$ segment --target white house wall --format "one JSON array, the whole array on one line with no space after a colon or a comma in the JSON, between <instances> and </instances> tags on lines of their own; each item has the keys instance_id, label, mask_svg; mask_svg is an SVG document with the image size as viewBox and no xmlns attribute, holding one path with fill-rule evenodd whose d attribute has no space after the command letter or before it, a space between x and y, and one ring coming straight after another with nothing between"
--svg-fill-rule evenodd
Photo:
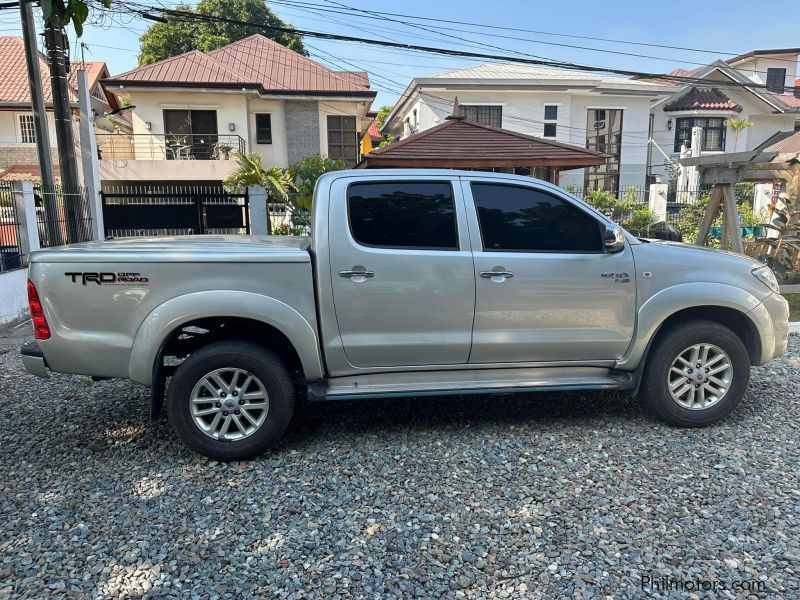
<instances>
[{"instance_id":1,"label":"white house wall","mask_svg":"<svg viewBox=\"0 0 800 600\"><path fill-rule=\"evenodd\" d=\"M460 105L502 105L502 128L541 137L544 131L544 106L549 105L558 105L557 136L550 139L582 147L586 145L587 109L623 109L623 132L621 154L620 187L644 186L647 161L646 147L650 106L650 97L582 93L578 91L570 92L494 90L463 90L453 91L426 87L415 102L411 102L398 119L402 122L417 110L418 128L420 132L442 123L452 112L453 102L457 96ZM561 172L560 184L583 187L584 179L583 168Z\"/></svg>"},{"instance_id":2,"label":"white house wall","mask_svg":"<svg viewBox=\"0 0 800 600\"><path fill-rule=\"evenodd\" d=\"M249 100L249 134L247 138L248 152L257 152L262 155L266 166L278 166L284 168L288 166L286 119L284 104L281 100L269 100L256 98ZM256 131L256 116L260 113L269 113L272 132L272 144L257 144Z\"/></svg>"}]
</instances>

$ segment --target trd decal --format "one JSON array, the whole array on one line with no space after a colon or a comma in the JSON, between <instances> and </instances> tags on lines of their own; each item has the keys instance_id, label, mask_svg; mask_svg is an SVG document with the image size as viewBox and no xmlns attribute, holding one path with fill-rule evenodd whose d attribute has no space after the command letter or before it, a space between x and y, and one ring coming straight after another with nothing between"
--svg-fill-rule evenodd
<instances>
[{"instance_id":1,"label":"trd decal","mask_svg":"<svg viewBox=\"0 0 800 600\"><path fill-rule=\"evenodd\" d=\"M122 272L120 273L106 272L101 273L97 272L66 272L65 276L70 277L73 283L80 283L85 286L91 283L99 285L147 285L149 281L148 277L144 277L139 273L132 273Z\"/></svg>"}]
</instances>

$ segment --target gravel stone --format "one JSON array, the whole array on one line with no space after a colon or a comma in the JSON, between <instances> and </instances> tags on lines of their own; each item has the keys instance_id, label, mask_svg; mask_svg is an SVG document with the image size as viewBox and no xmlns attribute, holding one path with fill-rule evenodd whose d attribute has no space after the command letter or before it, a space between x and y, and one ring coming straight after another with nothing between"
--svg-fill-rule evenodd
<instances>
[{"instance_id":1,"label":"gravel stone","mask_svg":"<svg viewBox=\"0 0 800 600\"><path fill-rule=\"evenodd\" d=\"M208 460L185 449L163 419L149 423L149 390L127 381L93 382L86 377L55 375L43 380L25 373L16 349L31 336L28 326L0 333L0 474L0 599L7 598L469 598L760 598L797 597L800 584L800 335L792 334L786 356L754 371L747 396L734 414L716 427L689 430L669 427L648 416L640 402L619 394L598 392L480 397L418 398L313 404L299 414L278 449L254 460L228 464ZM641 579L752 583L750 591L641 590Z\"/></svg>"}]
</instances>

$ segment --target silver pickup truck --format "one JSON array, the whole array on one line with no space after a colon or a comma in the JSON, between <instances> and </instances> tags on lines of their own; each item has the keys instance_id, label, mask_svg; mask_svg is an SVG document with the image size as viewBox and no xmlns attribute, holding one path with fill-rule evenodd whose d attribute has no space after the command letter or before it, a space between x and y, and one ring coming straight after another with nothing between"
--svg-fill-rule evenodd
<instances>
[{"instance_id":1,"label":"silver pickup truck","mask_svg":"<svg viewBox=\"0 0 800 600\"><path fill-rule=\"evenodd\" d=\"M152 413L158 414L165 397L169 420L186 444L207 456L229 460L259 454L283 436L299 397L321 400L586 389L626 390L641 397L655 415L678 426L702 426L720 421L738 405L748 384L750 365L763 365L786 350L789 311L770 269L744 256L678 244L637 239L564 190L535 179L502 174L430 170L355 170L326 174L316 185L310 238L225 236L111 240L36 252L31 256L29 294L36 341L22 348L23 364L34 374L46 376L49 370L105 378L127 378L151 388Z\"/></svg>"}]
</instances>

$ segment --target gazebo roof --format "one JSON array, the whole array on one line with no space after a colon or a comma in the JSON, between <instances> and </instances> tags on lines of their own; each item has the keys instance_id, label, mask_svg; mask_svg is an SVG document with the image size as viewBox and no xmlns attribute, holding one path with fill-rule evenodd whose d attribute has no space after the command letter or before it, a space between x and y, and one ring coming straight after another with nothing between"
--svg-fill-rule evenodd
<instances>
[{"instance_id":1,"label":"gazebo roof","mask_svg":"<svg viewBox=\"0 0 800 600\"><path fill-rule=\"evenodd\" d=\"M603 165L608 156L592 150L474 122L458 117L450 117L444 123L408 137L394 144L375 150L364 156L358 167L363 168L396 167L449 168L549 167L569 169Z\"/></svg>"}]
</instances>

